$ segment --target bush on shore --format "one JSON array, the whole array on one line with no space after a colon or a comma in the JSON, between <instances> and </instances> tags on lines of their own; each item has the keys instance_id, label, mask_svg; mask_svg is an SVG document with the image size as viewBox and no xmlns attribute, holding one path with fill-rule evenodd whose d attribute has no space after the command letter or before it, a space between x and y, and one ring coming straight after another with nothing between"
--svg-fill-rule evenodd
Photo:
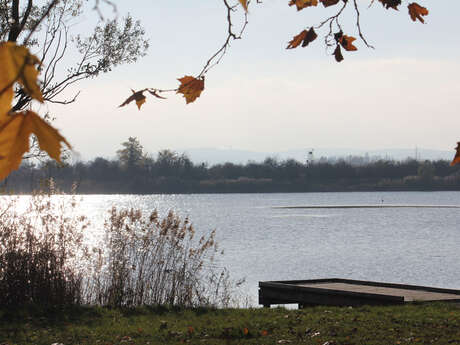
<instances>
[{"instance_id":1,"label":"bush on shore","mask_svg":"<svg viewBox=\"0 0 460 345\"><path fill-rule=\"evenodd\" d=\"M195 306L228 306L235 302L232 295L233 289L242 282L233 283L225 269L219 269L215 264L216 255L220 254L215 238L215 230L195 240L195 230L187 218L182 220L171 211L162 219L155 210L145 217L141 210L112 208L104 226L105 237L102 244L94 245L85 239L85 232L91 231L89 218L79 214L78 203L75 196L38 193L29 197L4 197L0 206L0 305L19 305L30 304L47 305L86 304L107 306L130 307L145 305L164 305L188 307Z\"/></svg>"}]
</instances>

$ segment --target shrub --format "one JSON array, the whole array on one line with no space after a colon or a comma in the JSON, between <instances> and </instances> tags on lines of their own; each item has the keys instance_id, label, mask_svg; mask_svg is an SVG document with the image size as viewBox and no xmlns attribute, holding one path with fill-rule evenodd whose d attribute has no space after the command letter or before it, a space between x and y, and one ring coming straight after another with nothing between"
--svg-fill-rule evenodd
<instances>
[{"instance_id":1,"label":"shrub","mask_svg":"<svg viewBox=\"0 0 460 345\"><path fill-rule=\"evenodd\" d=\"M97 250L97 264L93 266L98 268L94 275L95 279L91 285L96 288L92 294L92 302L104 305L121 306L158 305L192 306L213 305L227 305L231 302L230 291L231 285L228 274L225 270L218 272L213 267L214 255L219 254L214 231L194 242L195 231L187 218L183 221L171 211L164 219L160 219L155 209L147 218L138 210L117 210L114 206L110 212L110 216L105 225L107 253L105 259L105 267L102 250Z\"/></svg>"},{"instance_id":2,"label":"shrub","mask_svg":"<svg viewBox=\"0 0 460 345\"><path fill-rule=\"evenodd\" d=\"M85 253L85 247L83 243L83 233L88 224L86 217L75 215L76 202L75 197L62 198L58 197L52 199L47 195L37 194L30 197L4 197L0 207L0 303L4 305L32 303L39 304L73 304L82 302L81 287L83 273L77 264ZM19 210L24 207L23 213Z\"/></svg>"},{"instance_id":3,"label":"shrub","mask_svg":"<svg viewBox=\"0 0 460 345\"><path fill-rule=\"evenodd\" d=\"M90 304L130 307L144 305L201 306L228 306L235 302L232 293L235 286L225 269L219 270L214 263L215 254L220 254L215 238L215 231L196 240L194 229L187 218L183 221L171 211L162 220L155 209L146 218L139 209L119 210L113 206L104 225L105 238L102 244L90 249L84 233L90 223L86 217L76 214L79 209L75 196L44 194L36 194L29 197L4 197L0 205L0 304L7 305L32 303L41 305Z\"/></svg>"}]
</instances>

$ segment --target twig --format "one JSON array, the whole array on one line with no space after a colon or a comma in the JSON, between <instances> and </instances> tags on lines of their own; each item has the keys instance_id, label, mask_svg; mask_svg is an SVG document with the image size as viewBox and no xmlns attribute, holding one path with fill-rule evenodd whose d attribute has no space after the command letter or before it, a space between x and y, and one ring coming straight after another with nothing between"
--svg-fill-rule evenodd
<instances>
[{"instance_id":1,"label":"twig","mask_svg":"<svg viewBox=\"0 0 460 345\"><path fill-rule=\"evenodd\" d=\"M24 45L27 45L31 37L37 29L38 27L42 22L49 14L54 7L59 1L60 0L53 0L46 10L42 15L40 18L34 25L30 31L28 35L24 41Z\"/></svg>"},{"instance_id":2,"label":"twig","mask_svg":"<svg viewBox=\"0 0 460 345\"><path fill-rule=\"evenodd\" d=\"M370 48L374 49L374 47L368 43L363 34L362 33L360 23L360 14L357 3L357 0L353 0L356 13L356 20L357 18L356 24L358 29L359 35L362 40L366 45L369 49Z\"/></svg>"}]
</instances>

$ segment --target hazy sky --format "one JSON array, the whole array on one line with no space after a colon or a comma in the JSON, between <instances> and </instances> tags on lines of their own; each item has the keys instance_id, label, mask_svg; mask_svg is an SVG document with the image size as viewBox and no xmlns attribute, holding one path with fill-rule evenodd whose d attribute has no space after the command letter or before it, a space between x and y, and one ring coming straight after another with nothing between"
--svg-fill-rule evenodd
<instances>
[{"instance_id":1,"label":"hazy sky","mask_svg":"<svg viewBox=\"0 0 460 345\"><path fill-rule=\"evenodd\" d=\"M116 1L119 15L128 12L142 21L150 41L149 55L134 64L121 67L96 79L79 84L72 91L82 90L77 103L66 106L49 106L57 118L55 124L85 160L96 156L113 157L120 144L130 136L137 137L146 150L153 153L165 148L180 150L203 147L230 148L269 152L300 148L349 147L368 149L420 147L447 150L453 149L460 138L460 42L457 25L460 1L418 1L430 9L425 25L411 21L404 5L400 11L386 10L377 1L368 9L369 1L361 1L362 27L368 40L376 49L369 49L357 41L358 52L344 53L345 60L338 65L325 49L321 36L307 48L285 50L287 42L305 27L316 24L327 15L321 5L298 12L284 0L267 0L262 4L250 7L249 24L244 39L233 43L231 49L220 64L207 75L205 90L195 103L186 105L183 97L170 93L166 101L150 97L140 112L134 104L121 108L116 107L130 94L130 88L137 89L148 87L175 88L179 77L198 74L209 56L220 46L226 35L225 8L219 0L144 0ZM357 37L354 21L347 21L344 27L345 33ZM88 13L86 20L94 19L94 14ZM106 14L111 15L111 9L105 8ZM78 24L85 25L83 18Z\"/></svg>"}]
</instances>

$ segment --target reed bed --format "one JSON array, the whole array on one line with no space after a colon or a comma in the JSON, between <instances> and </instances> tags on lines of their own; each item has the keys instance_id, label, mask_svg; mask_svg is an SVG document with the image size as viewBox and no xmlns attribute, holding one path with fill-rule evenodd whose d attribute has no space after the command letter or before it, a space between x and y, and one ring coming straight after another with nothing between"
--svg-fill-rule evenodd
<instances>
[{"instance_id":1,"label":"reed bed","mask_svg":"<svg viewBox=\"0 0 460 345\"><path fill-rule=\"evenodd\" d=\"M214 231L195 239L195 229L187 217L183 220L172 211L162 218L155 209L146 215L140 210L111 208L105 221L103 242L96 246L85 240L85 232L91 231L91 224L86 216L79 214L78 201L75 196L56 197L60 194L55 192L50 194L38 193L30 197L27 207L19 207L19 197L5 197L0 207L0 304L11 305L37 304L42 305L94 305L124 307L133 307L145 305L161 305L191 307L202 306L214 306L229 307L237 302L234 294L243 281L232 281L227 270L215 265L216 256L223 254L218 248Z\"/></svg>"}]
</instances>

